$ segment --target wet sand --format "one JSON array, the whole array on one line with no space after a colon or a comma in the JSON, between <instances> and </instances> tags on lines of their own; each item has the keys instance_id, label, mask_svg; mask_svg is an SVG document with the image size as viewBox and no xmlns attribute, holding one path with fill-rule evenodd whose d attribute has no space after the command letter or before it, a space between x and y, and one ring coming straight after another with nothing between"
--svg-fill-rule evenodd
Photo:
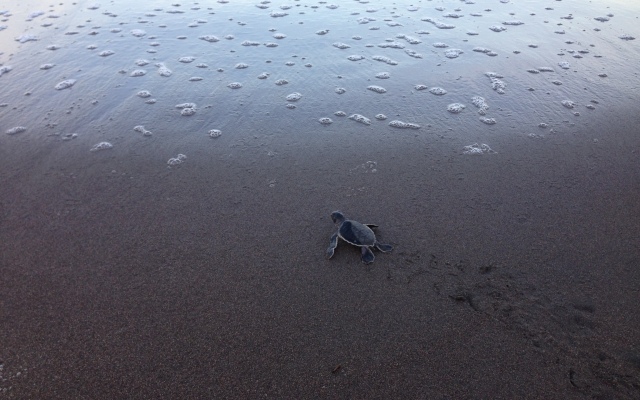
<instances>
[{"instance_id":1,"label":"wet sand","mask_svg":"<svg viewBox=\"0 0 640 400\"><path fill-rule=\"evenodd\" d=\"M454 99L435 100L444 113L421 119L419 103L409 101L387 112L371 99L358 110L373 120L370 127L331 113L340 109L357 111L340 95L329 105L312 84L284 88L276 93L225 89L226 105L194 96L170 96L171 90L155 85L110 87L108 96L128 93L120 104L103 97L94 107L92 93L61 92L48 85L42 96L69 96L58 105L50 98L2 115L34 122L26 132L3 136L0 145L0 393L7 398L471 398L636 398L640 392L640 246L640 138L637 102L598 106L597 113L564 122L552 112L535 115L534 121L549 121L555 131L538 131L525 115L509 120L506 114L527 108L527 99L491 97L488 77L481 78L492 111L505 106L495 126L453 118L444 110ZM396 248L389 254L376 253L375 263L362 265L358 249L340 243L332 260L323 257L335 228L329 214L337 208L358 221L378 224L378 237ZM463 155L462 146L488 139L495 154ZM396 118L423 125L420 130L387 128L388 121ZM195 116L182 117L174 105L190 101L199 102ZM367 99L388 95L366 91L367 84L393 89L395 84L373 79L361 88ZM284 96L301 88L307 88L293 110L286 109ZM135 93L148 88L161 104L148 105ZM89 148L105 139L115 147L90 153ZM166 160L184 153L185 162L169 168ZM391 117L383 123L372 118L380 107ZM512 76L505 95L523 88ZM132 130L138 124L154 132L150 138ZM208 114L207 103L226 111L221 115ZM460 117L477 113L465 94L467 108ZM51 133L80 133L69 141ZM206 137L213 127L223 130L219 138ZM328 116L335 122L324 127L316 120ZM47 122L39 111L55 108ZM180 75L177 60L169 65Z\"/></svg>"}]
</instances>

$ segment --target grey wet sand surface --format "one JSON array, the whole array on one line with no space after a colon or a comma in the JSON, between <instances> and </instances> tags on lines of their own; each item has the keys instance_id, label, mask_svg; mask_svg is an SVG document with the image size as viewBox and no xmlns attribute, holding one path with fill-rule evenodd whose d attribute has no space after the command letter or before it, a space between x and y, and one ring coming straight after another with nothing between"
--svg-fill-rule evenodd
<instances>
[{"instance_id":1,"label":"grey wet sand surface","mask_svg":"<svg viewBox=\"0 0 640 400\"><path fill-rule=\"evenodd\" d=\"M523 95L527 84L507 75L506 95L493 95L488 77L481 76L473 90L462 92L462 84L422 79L412 84L443 85L450 91L427 118L419 112L425 107L411 98L395 103L365 89L373 83L398 91L407 81L393 82L395 71L383 63L376 71L390 70L390 80L361 81L359 96L338 95L322 96L322 86L297 83L296 75L279 66L267 82L268 91L252 90L262 69L255 68L237 92L225 87L237 77L225 75L220 88L189 92L175 91L179 85L194 84L176 60L191 53L170 51L174 75L162 86L154 66L140 79L119 74L105 75L106 92L87 90L91 63L79 77L65 74L29 85L35 93L24 98L19 53L12 61L14 70L1 77L18 94L4 97L3 130L24 124L28 131L0 138L0 252L1 272L0 389L6 398L399 398L636 398L640 389L639 251L640 233L640 140L637 102L614 101L605 90L595 113L575 118L557 102L542 103L532 118L518 113L537 101ZM361 222L378 224L377 239L395 246L390 254L377 253L374 264L363 266L358 249L340 242L331 261L323 257L335 228L329 214L336 209ZM491 113L503 106L497 125L480 124L469 97L478 94L487 98ZM423 126L420 130L392 128L372 117L378 112ZM463 145L488 142L496 154L462 155ZM340 109L372 118L370 127L332 114ZM183 118L174 105L192 101L199 104L195 115ZM468 107L461 115L449 116L445 106L462 98ZM302 92L295 111L284 108L286 94ZM74 87L58 92L52 87L65 78L78 78ZM150 106L135 94L148 89L159 102ZM183 152L188 158L170 169L166 160ZM106 139L114 148L93 152L88 149ZM561 90L579 94L568 75ZM282 77L293 81L281 91L272 81ZM227 72L238 62L256 63L247 56L224 65ZM153 132L151 138L133 130L138 124ZM539 122L548 122L555 130L536 130ZM208 138L209 129L222 129L221 137ZM327 116L335 121L326 127L316 121ZM114 57L128 50L113 45ZM79 132L73 140L59 134ZM293 27L285 40L296 39Z\"/></svg>"}]
</instances>

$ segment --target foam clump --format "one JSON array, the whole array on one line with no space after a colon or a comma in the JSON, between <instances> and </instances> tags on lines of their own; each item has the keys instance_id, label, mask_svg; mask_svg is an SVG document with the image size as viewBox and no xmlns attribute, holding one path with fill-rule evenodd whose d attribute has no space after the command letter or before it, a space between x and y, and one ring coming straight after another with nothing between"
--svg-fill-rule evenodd
<instances>
[{"instance_id":1,"label":"foam clump","mask_svg":"<svg viewBox=\"0 0 640 400\"><path fill-rule=\"evenodd\" d=\"M398 65L398 62L389 58L385 56L381 56L377 55L375 56L373 56L372 59L378 61L383 62L390 65Z\"/></svg>"},{"instance_id":2,"label":"foam clump","mask_svg":"<svg viewBox=\"0 0 640 400\"><path fill-rule=\"evenodd\" d=\"M203 35L198 38L201 40L206 41L211 43L218 42L220 39L217 37L213 35Z\"/></svg>"},{"instance_id":3,"label":"foam clump","mask_svg":"<svg viewBox=\"0 0 640 400\"><path fill-rule=\"evenodd\" d=\"M54 88L57 90L63 90L69 88L71 88L76 82L76 80L74 79L68 79L58 83Z\"/></svg>"},{"instance_id":4,"label":"foam clump","mask_svg":"<svg viewBox=\"0 0 640 400\"><path fill-rule=\"evenodd\" d=\"M177 156L168 160L167 163L170 166L177 166L185 162L186 158L187 158L186 155L182 154L178 154Z\"/></svg>"},{"instance_id":5,"label":"foam clump","mask_svg":"<svg viewBox=\"0 0 640 400\"><path fill-rule=\"evenodd\" d=\"M484 117L480 117L480 121L488 125L491 125L496 124L496 120L493 118Z\"/></svg>"},{"instance_id":6,"label":"foam clump","mask_svg":"<svg viewBox=\"0 0 640 400\"><path fill-rule=\"evenodd\" d=\"M575 106L575 102L574 102L570 100L562 100L561 103L564 107L571 109L573 109Z\"/></svg>"},{"instance_id":7,"label":"foam clump","mask_svg":"<svg viewBox=\"0 0 640 400\"><path fill-rule=\"evenodd\" d=\"M448 92L444 89L440 87L434 87L430 89L429 88L429 92L435 95L443 95L447 93Z\"/></svg>"},{"instance_id":8,"label":"foam clump","mask_svg":"<svg viewBox=\"0 0 640 400\"><path fill-rule=\"evenodd\" d=\"M335 42L337 43L333 43L333 46L339 49L347 49L352 47L344 43L340 42Z\"/></svg>"},{"instance_id":9,"label":"foam clump","mask_svg":"<svg viewBox=\"0 0 640 400\"><path fill-rule=\"evenodd\" d=\"M390 121L388 125L392 127L403 129L421 129L420 125L412 123L405 122L398 120L392 120L394 121Z\"/></svg>"},{"instance_id":10,"label":"foam clump","mask_svg":"<svg viewBox=\"0 0 640 400\"><path fill-rule=\"evenodd\" d=\"M113 148L113 145L111 143L104 141L106 142L102 142L98 143L91 148L90 151L93 152L99 151Z\"/></svg>"},{"instance_id":11,"label":"foam clump","mask_svg":"<svg viewBox=\"0 0 640 400\"><path fill-rule=\"evenodd\" d=\"M486 102L484 98L480 96L473 96L471 100L472 104L478 108L479 108L478 112L481 116L486 114L486 110L488 110L489 106Z\"/></svg>"},{"instance_id":12,"label":"foam clump","mask_svg":"<svg viewBox=\"0 0 640 400\"><path fill-rule=\"evenodd\" d=\"M388 79L390 78L390 74L387 72L376 73L375 77L379 79Z\"/></svg>"},{"instance_id":13,"label":"foam clump","mask_svg":"<svg viewBox=\"0 0 640 400\"><path fill-rule=\"evenodd\" d=\"M421 59L423 55L413 50L409 49L404 49L405 53L411 57Z\"/></svg>"},{"instance_id":14,"label":"foam clump","mask_svg":"<svg viewBox=\"0 0 640 400\"><path fill-rule=\"evenodd\" d=\"M496 153L496 152L491 149L488 144L482 144L474 143L474 144L466 146L464 146L463 154L470 155L478 155Z\"/></svg>"},{"instance_id":15,"label":"foam clump","mask_svg":"<svg viewBox=\"0 0 640 400\"><path fill-rule=\"evenodd\" d=\"M222 134L221 130L213 129L208 131L209 135L212 138L217 138L221 136Z\"/></svg>"},{"instance_id":16,"label":"foam clump","mask_svg":"<svg viewBox=\"0 0 640 400\"><path fill-rule=\"evenodd\" d=\"M331 124L333 122L330 118L324 117L318 120L320 124L327 125Z\"/></svg>"},{"instance_id":17,"label":"foam clump","mask_svg":"<svg viewBox=\"0 0 640 400\"><path fill-rule=\"evenodd\" d=\"M135 61L135 64L140 67L142 67L148 65L150 62L148 60L144 59L139 59Z\"/></svg>"},{"instance_id":18,"label":"foam clump","mask_svg":"<svg viewBox=\"0 0 640 400\"><path fill-rule=\"evenodd\" d=\"M133 36L138 37L142 37L146 35L146 33L144 30L140 29L134 29L130 32Z\"/></svg>"},{"instance_id":19,"label":"foam clump","mask_svg":"<svg viewBox=\"0 0 640 400\"><path fill-rule=\"evenodd\" d=\"M357 114L353 114L348 117L348 118L355 121L366 125L370 125L371 124L371 120L370 119L363 116L364 115Z\"/></svg>"},{"instance_id":20,"label":"foam clump","mask_svg":"<svg viewBox=\"0 0 640 400\"><path fill-rule=\"evenodd\" d=\"M226 86L232 89L237 89L242 88L242 84L238 82L234 82L230 83Z\"/></svg>"},{"instance_id":21,"label":"foam clump","mask_svg":"<svg viewBox=\"0 0 640 400\"><path fill-rule=\"evenodd\" d=\"M130 74L131 77L140 77L146 75L146 70L139 69L132 71Z\"/></svg>"},{"instance_id":22,"label":"foam clump","mask_svg":"<svg viewBox=\"0 0 640 400\"><path fill-rule=\"evenodd\" d=\"M267 79L270 75L269 73L265 72L262 73L256 77L259 79Z\"/></svg>"},{"instance_id":23,"label":"foam clump","mask_svg":"<svg viewBox=\"0 0 640 400\"><path fill-rule=\"evenodd\" d=\"M437 43L433 43L433 47L440 48L446 48L450 46L442 42L435 42Z\"/></svg>"},{"instance_id":24,"label":"foam clump","mask_svg":"<svg viewBox=\"0 0 640 400\"><path fill-rule=\"evenodd\" d=\"M492 25L494 26L489 27L489 29L495 32L501 32L506 30L506 28L502 26L496 25Z\"/></svg>"},{"instance_id":25,"label":"foam clump","mask_svg":"<svg viewBox=\"0 0 640 400\"><path fill-rule=\"evenodd\" d=\"M111 50L105 50L101 52L98 55L102 57L107 57L112 55L116 53L115 52Z\"/></svg>"},{"instance_id":26,"label":"foam clump","mask_svg":"<svg viewBox=\"0 0 640 400\"><path fill-rule=\"evenodd\" d=\"M280 86L290 83L285 79L279 79L274 82L274 83L279 86Z\"/></svg>"},{"instance_id":27,"label":"foam clump","mask_svg":"<svg viewBox=\"0 0 640 400\"><path fill-rule=\"evenodd\" d=\"M463 54L464 52L460 49L448 49L444 52L445 56L446 57L452 59L459 57L459 55Z\"/></svg>"},{"instance_id":28,"label":"foam clump","mask_svg":"<svg viewBox=\"0 0 640 400\"><path fill-rule=\"evenodd\" d=\"M335 112L334 113L335 116L343 117L347 115L344 111L337 111Z\"/></svg>"},{"instance_id":29,"label":"foam clump","mask_svg":"<svg viewBox=\"0 0 640 400\"><path fill-rule=\"evenodd\" d=\"M145 128L144 126L140 125L133 127L133 130L139 132L143 134L143 136L152 136L152 132L146 129Z\"/></svg>"},{"instance_id":30,"label":"foam clump","mask_svg":"<svg viewBox=\"0 0 640 400\"><path fill-rule=\"evenodd\" d=\"M570 63L566 61L561 61L563 62L559 62L558 65L563 69L569 69L570 67Z\"/></svg>"},{"instance_id":31,"label":"foam clump","mask_svg":"<svg viewBox=\"0 0 640 400\"><path fill-rule=\"evenodd\" d=\"M359 61L365 59L365 57L361 55L351 55L347 57L348 60L353 61Z\"/></svg>"},{"instance_id":32,"label":"foam clump","mask_svg":"<svg viewBox=\"0 0 640 400\"><path fill-rule=\"evenodd\" d=\"M418 84L414 86L414 89L418 91L427 90L428 88L428 86L422 84Z\"/></svg>"},{"instance_id":33,"label":"foam clump","mask_svg":"<svg viewBox=\"0 0 640 400\"><path fill-rule=\"evenodd\" d=\"M366 88L369 90L378 93L383 94L381 93L385 93L388 91L384 88L379 86L373 85L371 85Z\"/></svg>"},{"instance_id":34,"label":"foam clump","mask_svg":"<svg viewBox=\"0 0 640 400\"><path fill-rule=\"evenodd\" d=\"M288 13L284 12L272 11L270 14L270 16L274 18L283 17L288 15Z\"/></svg>"},{"instance_id":35,"label":"foam clump","mask_svg":"<svg viewBox=\"0 0 640 400\"><path fill-rule=\"evenodd\" d=\"M286 96L286 100L292 102L300 100L302 97L303 96L299 93L297 91Z\"/></svg>"},{"instance_id":36,"label":"foam clump","mask_svg":"<svg viewBox=\"0 0 640 400\"><path fill-rule=\"evenodd\" d=\"M241 44L241 45L246 47L251 46L258 46L262 43L256 41L244 40Z\"/></svg>"},{"instance_id":37,"label":"foam clump","mask_svg":"<svg viewBox=\"0 0 640 400\"><path fill-rule=\"evenodd\" d=\"M195 59L195 57L190 56L184 56L186 57L181 57L177 60L180 62L185 63L190 63L194 61Z\"/></svg>"},{"instance_id":38,"label":"foam clump","mask_svg":"<svg viewBox=\"0 0 640 400\"><path fill-rule=\"evenodd\" d=\"M37 41L38 39L36 36L27 34L25 34L15 38L15 41L17 41L21 43L25 43L31 41Z\"/></svg>"},{"instance_id":39,"label":"foam clump","mask_svg":"<svg viewBox=\"0 0 640 400\"><path fill-rule=\"evenodd\" d=\"M341 87L339 87L335 89L335 91L336 93L341 95L342 94L346 93L346 89Z\"/></svg>"},{"instance_id":40,"label":"foam clump","mask_svg":"<svg viewBox=\"0 0 640 400\"><path fill-rule=\"evenodd\" d=\"M168 77L172 75L172 71L163 63L157 63L156 65L158 68L158 74L163 77Z\"/></svg>"},{"instance_id":41,"label":"foam clump","mask_svg":"<svg viewBox=\"0 0 640 400\"><path fill-rule=\"evenodd\" d=\"M466 107L464 104L458 103L452 103L447 106L447 111L449 111L451 113L457 114L462 112Z\"/></svg>"},{"instance_id":42,"label":"foam clump","mask_svg":"<svg viewBox=\"0 0 640 400\"><path fill-rule=\"evenodd\" d=\"M375 115L375 117L377 120L386 120L387 118L387 116L383 114L379 114Z\"/></svg>"},{"instance_id":43,"label":"foam clump","mask_svg":"<svg viewBox=\"0 0 640 400\"><path fill-rule=\"evenodd\" d=\"M235 69L245 69L249 67L249 65L245 63L238 63L235 65Z\"/></svg>"},{"instance_id":44,"label":"foam clump","mask_svg":"<svg viewBox=\"0 0 640 400\"><path fill-rule=\"evenodd\" d=\"M6 134L10 135L14 135L20 133L21 133L27 130L27 128L23 126L17 126L6 130Z\"/></svg>"},{"instance_id":45,"label":"foam clump","mask_svg":"<svg viewBox=\"0 0 640 400\"><path fill-rule=\"evenodd\" d=\"M493 90L500 94L504 94L505 92L506 87L506 83L499 79L499 78L503 78L503 76L499 74L492 72L487 72L485 75L490 78Z\"/></svg>"},{"instance_id":46,"label":"foam clump","mask_svg":"<svg viewBox=\"0 0 640 400\"><path fill-rule=\"evenodd\" d=\"M1 76L6 73L10 72L13 68L13 67L6 65L0 67L0 76Z\"/></svg>"},{"instance_id":47,"label":"foam clump","mask_svg":"<svg viewBox=\"0 0 640 400\"><path fill-rule=\"evenodd\" d=\"M635 40L635 37L632 36L627 34L624 34L618 37L621 39L627 41Z\"/></svg>"},{"instance_id":48,"label":"foam clump","mask_svg":"<svg viewBox=\"0 0 640 400\"><path fill-rule=\"evenodd\" d=\"M40 65L39 69L40 68L42 70L48 70L54 67L56 65L52 63L47 63ZM0 74L1 76L1 72Z\"/></svg>"}]
</instances>

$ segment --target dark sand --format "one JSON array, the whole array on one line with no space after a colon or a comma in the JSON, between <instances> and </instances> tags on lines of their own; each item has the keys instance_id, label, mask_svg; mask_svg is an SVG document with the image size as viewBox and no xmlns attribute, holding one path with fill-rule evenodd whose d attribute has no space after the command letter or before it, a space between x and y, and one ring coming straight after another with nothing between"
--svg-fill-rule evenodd
<instances>
[{"instance_id":1,"label":"dark sand","mask_svg":"<svg viewBox=\"0 0 640 400\"><path fill-rule=\"evenodd\" d=\"M147 46L128 35L140 14L122 14L97 35L98 52L113 47L117 53L106 61L85 49L85 41L52 36L66 47L54 54L42 49L55 39L26 44L16 57L4 59L16 68L0 80L14 91L0 97L11 104L4 109L0 141L0 399L157 399L161 398L406 399L640 399L640 122L636 72L608 57L610 81L597 78L598 59L571 60L578 73L557 71L566 84L558 88L536 77L519 81L526 68L558 62L517 61L506 48L497 59L472 52L467 44L462 59L441 63L452 71L433 76L438 60L424 58L425 75L415 81L408 73L412 60L405 54L400 67L351 67L343 57L366 50L361 46L346 54L328 45L319 55L297 38L299 17L267 21L290 35L266 65L264 52L239 46L241 39L272 40L270 31L248 24L249 36L239 29L236 41L214 44L238 50L238 59L217 64L187 47L203 46L193 32L184 52L172 49L173 32L160 38L158 60L169 60L176 74L165 81L151 64L144 79L117 73L145 53ZM352 219L379 224L379 239L396 247L391 254L376 253L375 263L363 266L357 249L340 243L333 260L324 259L334 229L329 214L338 208ZM486 96L499 122L494 127L481 124L469 98L477 93ZM210 63L203 86L186 80L195 73L175 60L190 54ZM367 126L332 115L340 109L372 116L386 112L390 119ZM484 73L500 65L509 86L504 97L493 92ZM235 33L222 10L201 33ZM411 92L414 84L445 85L451 92L444 98ZM463 145L488 142L497 154L462 155ZM315 67L288 67L283 65L293 52L307 55ZM424 125L421 130L395 130L386 124L395 117ZM464 27L453 33L434 31L420 50L434 57L430 47L442 34L466 37ZM195 117L181 117L173 105L189 101L200 104ZM603 26L616 49L636 49L613 34L617 20ZM304 94L296 110L286 110L284 96L298 90ZM467 103L466 115L450 116L445 105L459 100ZM52 87L64 77L78 78L74 88L56 92ZM559 104L565 97L579 101L580 118ZM134 93L151 89L159 104L148 105ZM114 143L113 149L89 153L90 147L104 139ZM180 167L167 168L166 161L182 152L188 157ZM100 17L103 9L91 14L83 5L74 21ZM329 24L304 17L309 34ZM250 79L232 68L234 63L250 62ZM391 91L384 96L365 90L369 84L381 84ZM121 20L130 22L119 36L107 32ZM481 40L491 45L492 34L483 19ZM243 76L244 88L233 92L225 85ZM5 136L5 129L26 124L27 132ZM352 21L343 31L371 34ZM139 124L154 132L151 138L131 130ZM34 70L49 60L60 64L50 71ZM274 73L265 83L255 78L264 68ZM378 81L373 74L391 70L390 81ZM293 81L285 88L272 84L277 77ZM206 136L213 127L224 131L216 140ZM330 116L335 123L324 128L316 120ZM592 99L600 99L596 111L583 108ZM346 95L334 94L333 85L348 87ZM67 142L54 134L80 134ZM517 48L533 53L524 38ZM538 122L548 122L553 131L537 128ZM162 31L148 24L149 36ZM376 161L374 173L366 162Z\"/></svg>"},{"instance_id":2,"label":"dark sand","mask_svg":"<svg viewBox=\"0 0 640 400\"><path fill-rule=\"evenodd\" d=\"M294 144L280 161L256 163L240 157L221 170L214 164L198 163L196 154L179 171L150 168L147 160L131 158L126 168L137 173L118 173L118 159L108 152L86 154L88 168L70 173L69 165L83 160L62 160L51 166L45 154L16 154L0 148L2 179L0 249L2 266L1 297L2 389L5 398L528 398L637 398L640 388L640 316L639 293L640 185L638 119L618 119L605 140L570 147L571 135L529 142L525 151L514 146L492 156L468 157L423 146L397 144L383 151L364 147L363 152L388 160L375 175L349 171L353 149L328 144L324 151L309 153L302 144ZM391 254L378 254L374 263L364 267L356 249L341 244L332 260L323 259L333 227L328 214L339 207L350 217L380 224L379 237L397 246ZM282 178L269 188L270 171Z\"/></svg>"}]
</instances>

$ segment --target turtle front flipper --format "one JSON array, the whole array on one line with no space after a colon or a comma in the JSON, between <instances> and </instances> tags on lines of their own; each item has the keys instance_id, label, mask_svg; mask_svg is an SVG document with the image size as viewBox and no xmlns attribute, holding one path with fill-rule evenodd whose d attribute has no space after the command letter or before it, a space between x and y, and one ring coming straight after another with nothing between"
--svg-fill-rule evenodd
<instances>
[{"instance_id":1,"label":"turtle front flipper","mask_svg":"<svg viewBox=\"0 0 640 400\"><path fill-rule=\"evenodd\" d=\"M338 234L336 231L331 237L330 241L330 245L327 250L326 255L327 253L327 258L330 259L334 254L335 249L337 246L338 238Z\"/></svg>"},{"instance_id":2,"label":"turtle front flipper","mask_svg":"<svg viewBox=\"0 0 640 400\"><path fill-rule=\"evenodd\" d=\"M362 246L361 249L362 256L361 257L363 263L368 264L372 263L374 261L375 257L373 253L369 247L367 246Z\"/></svg>"},{"instance_id":3,"label":"turtle front flipper","mask_svg":"<svg viewBox=\"0 0 640 400\"><path fill-rule=\"evenodd\" d=\"M378 228L378 225L374 224L363 224L372 229L377 228Z\"/></svg>"},{"instance_id":4,"label":"turtle front flipper","mask_svg":"<svg viewBox=\"0 0 640 400\"><path fill-rule=\"evenodd\" d=\"M388 244L384 244L377 242L376 241L375 246L375 247L380 251L385 253L390 252L393 250L393 246Z\"/></svg>"}]
</instances>

